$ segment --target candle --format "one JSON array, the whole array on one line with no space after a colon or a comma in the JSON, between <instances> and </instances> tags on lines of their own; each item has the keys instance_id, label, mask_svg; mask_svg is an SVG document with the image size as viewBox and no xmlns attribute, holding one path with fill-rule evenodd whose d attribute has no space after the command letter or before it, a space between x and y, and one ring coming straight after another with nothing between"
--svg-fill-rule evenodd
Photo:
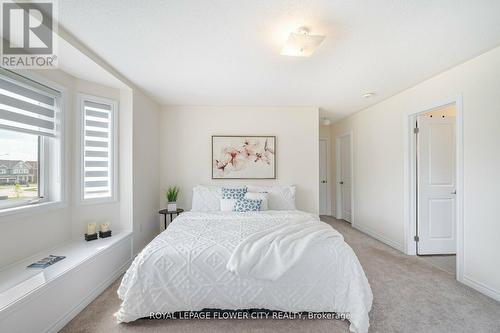
<instances>
[{"instance_id":1,"label":"candle","mask_svg":"<svg viewBox=\"0 0 500 333\"><path fill-rule=\"evenodd\" d=\"M89 225L88 223L87 229L87 233L88 235L92 235L96 233L96 223L90 223Z\"/></svg>"},{"instance_id":2,"label":"candle","mask_svg":"<svg viewBox=\"0 0 500 333\"><path fill-rule=\"evenodd\" d=\"M108 223L104 223L100 225L100 230L101 232L105 232L109 231L109 225Z\"/></svg>"}]
</instances>

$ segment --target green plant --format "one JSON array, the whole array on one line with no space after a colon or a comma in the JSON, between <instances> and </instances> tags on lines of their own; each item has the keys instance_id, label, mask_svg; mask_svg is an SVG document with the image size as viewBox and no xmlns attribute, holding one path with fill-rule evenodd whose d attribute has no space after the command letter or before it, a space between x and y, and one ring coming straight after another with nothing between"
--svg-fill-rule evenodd
<instances>
[{"instance_id":1,"label":"green plant","mask_svg":"<svg viewBox=\"0 0 500 333\"><path fill-rule=\"evenodd\" d=\"M180 191L180 188L176 186L170 186L165 192L166 198L168 202L175 202L177 201L177 197Z\"/></svg>"}]
</instances>

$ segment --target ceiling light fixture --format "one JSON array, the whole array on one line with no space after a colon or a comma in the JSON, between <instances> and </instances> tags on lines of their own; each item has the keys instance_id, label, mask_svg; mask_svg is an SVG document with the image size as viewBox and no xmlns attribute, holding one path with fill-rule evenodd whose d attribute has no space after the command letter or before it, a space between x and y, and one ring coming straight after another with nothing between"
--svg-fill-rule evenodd
<instances>
[{"instance_id":1,"label":"ceiling light fixture","mask_svg":"<svg viewBox=\"0 0 500 333\"><path fill-rule=\"evenodd\" d=\"M312 55L318 46L322 43L325 38L325 35L311 35L309 29L305 27L300 27L297 31L290 34L284 46L281 51L281 55L300 57L308 57Z\"/></svg>"},{"instance_id":2,"label":"ceiling light fixture","mask_svg":"<svg viewBox=\"0 0 500 333\"><path fill-rule=\"evenodd\" d=\"M366 93L362 96L367 99L371 98L375 96L375 93L373 92L370 92Z\"/></svg>"}]
</instances>

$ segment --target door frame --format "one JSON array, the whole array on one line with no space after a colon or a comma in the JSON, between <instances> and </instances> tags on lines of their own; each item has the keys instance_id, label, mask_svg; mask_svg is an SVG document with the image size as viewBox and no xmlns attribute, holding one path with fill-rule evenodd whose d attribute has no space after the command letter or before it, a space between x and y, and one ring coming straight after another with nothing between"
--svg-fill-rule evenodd
<instances>
[{"instance_id":1,"label":"door frame","mask_svg":"<svg viewBox=\"0 0 500 333\"><path fill-rule=\"evenodd\" d=\"M351 184L351 225L354 225L354 165L353 142L353 132L351 129L350 131L340 134L335 137L336 159L336 180L335 187L336 191L335 210L335 217L338 219L343 219L342 209L342 197L341 186L338 185L341 180L341 154L340 147L341 145L340 140L345 137L349 137L350 141L350 162Z\"/></svg>"},{"instance_id":2,"label":"door frame","mask_svg":"<svg viewBox=\"0 0 500 333\"><path fill-rule=\"evenodd\" d=\"M327 189L326 193L327 197L327 201L326 212L328 216L332 216L332 210L331 189L331 169L330 154L331 156L330 149L330 138L326 137L321 137L320 136L319 141L325 141L326 143L326 159L327 163L326 168L327 168L326 173Z\"/></svg>"},{"instance_id":3,"label":"door frame","mask_svg":"<svg viewBox=\"0 0 500 333\"><path fill-rule=\"evenodd\" d=\"M455 104L456 114L456 187L457 192L456 197L456 236L457 240L456 267L456 278L459 282L463 280L463 246L464 242L463 207L463 200L464 196L463 189L463 109L462 96L458 95L406 113L404 121L404 138L405 142L404 157L405 161L404 194L405 207L404 212L405 250L407 255L416 255L416 243L415 238L417 225L416 202L417 198L416 193L417 186L416 149L416 137L413 130L418 115L452 104Z\"/></svg>"}]
</instances>

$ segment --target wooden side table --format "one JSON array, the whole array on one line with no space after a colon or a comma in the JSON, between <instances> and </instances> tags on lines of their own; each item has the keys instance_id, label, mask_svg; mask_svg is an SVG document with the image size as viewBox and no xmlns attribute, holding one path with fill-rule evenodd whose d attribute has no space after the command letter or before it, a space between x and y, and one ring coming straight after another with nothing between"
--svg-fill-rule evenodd
<instances>
[{"instance_id":1,"label":"wooden side table","mask_svg":"<svg viewBox=\"0 0 500 333\"><path fill-rule=\"evenodd\" d=\"M179 208L175 211L168 211L167 209L163 209L159 211L159 215L160 214L164 215L164 227L166 231L167 225L167 213L169 216L169 223L171 223L172 222L174 218L173 215L175 215L177 216L185 210Z\"/></svg>"}]
</instances>

